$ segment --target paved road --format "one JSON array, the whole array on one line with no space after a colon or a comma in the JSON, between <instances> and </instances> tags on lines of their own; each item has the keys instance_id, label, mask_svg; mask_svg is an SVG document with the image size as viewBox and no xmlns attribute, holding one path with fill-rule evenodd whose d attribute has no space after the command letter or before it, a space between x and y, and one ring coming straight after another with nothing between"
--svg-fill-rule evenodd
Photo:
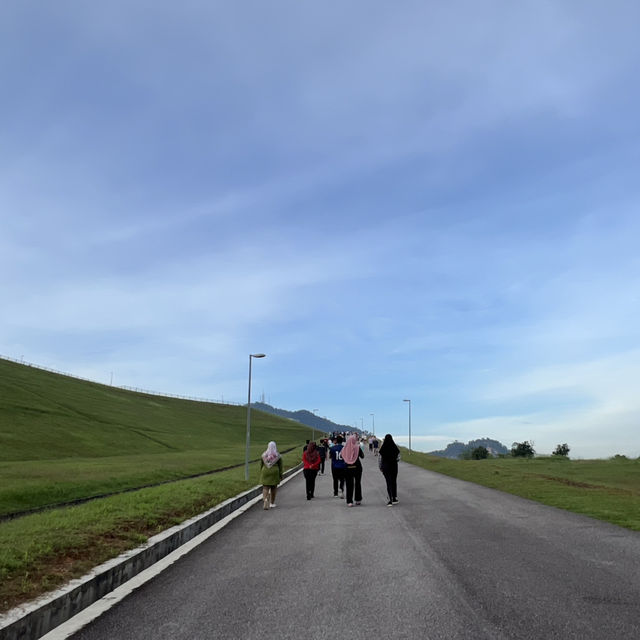
<instances>
[{"instance_id":1,"label":"paved road","mask_svg":"<svg viewBox=\"0 0 640 640\"><path fill-rule=\"evenodd\" d=\"M301 474L281 489L277 508L266 512L258 505L72 637L77 640L260 638L347 639L394 638L427 639L545 639L640 639L640 534L450 478L401 463L399 478L399 506L385 507L384 482L373 457L366 456L363 478L364 505L352 508L332 496L330 475L318 477L315 500L306 501Z\"/></svg>"}]
</instances>

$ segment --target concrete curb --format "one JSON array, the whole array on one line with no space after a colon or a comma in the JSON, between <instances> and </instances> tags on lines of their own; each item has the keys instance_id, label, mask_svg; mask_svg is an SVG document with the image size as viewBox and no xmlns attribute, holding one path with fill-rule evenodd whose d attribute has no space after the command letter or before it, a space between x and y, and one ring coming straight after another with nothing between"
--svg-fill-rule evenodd
<instances>
[{"instance_id":1,"label":"concrete curb","mask_svg":"<svg viewBox=\"0 0 640 640\"><path fill-rule=\"evenodd\" d=\"M249 490L225 501L213 508L151 538L143 545L127 552L97 567L83 577L71 581L60 589L11 610L0 616L0 640L36 640L57 627L181 546L260 495L262 491L261 485ZM299 473L301 464L284 473L285 479Z\"/></svg>"}]
</instances>

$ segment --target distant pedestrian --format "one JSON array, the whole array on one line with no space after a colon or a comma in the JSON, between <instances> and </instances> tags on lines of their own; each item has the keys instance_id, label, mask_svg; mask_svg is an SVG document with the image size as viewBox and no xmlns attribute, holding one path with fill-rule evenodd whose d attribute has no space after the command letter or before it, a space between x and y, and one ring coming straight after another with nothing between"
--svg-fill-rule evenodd
<instances>
[{"instance_id":1,"label":"distant pedestrian","mask_svg":"<svg viewBox=\"0 0 640 640\"><path fill-rule=\"evenodd\" d=\"M330 449L331 468L333 483L333 496L336 497L344 498L345 471L346 465L342 459L341 454L343 447L343 439L341 435L336 435L334 439L335 444ZM338 488L340 491L340 496L338 493Z\"/></svg>"},{"instance_id":2,"label":"distant pedestrian","mask_svg":"<svg viewBox=\"0 0 640 640\"><path fill-rule=\"evenodd\" d=\"M398 503L397 490L398 463L400 456L400 452L391 435L387 434L380 449L379 454L380 458L379 463L380 468L385 478L387 489L388 499L387 506L391 506Z\"/></svg>"},{"instance_id":3,"label":"distant pedestrian","mask_svg":"<svg viewBox=\"0 0 640 640\"><path fill-rule=\"evenodd\" d=\"M374 437L373 442L374 456L378 456L379 441L378 441L377 437Z\"/></svg>"},{"instance_id":4,"label":"distant pedestrian","mask_svg":"<svg viewBox=\"0 0 640 640\"><path fill-rule=\"evenodd\" d=\"M355 504L360 506L362 499L362 491L361 487L362 467L359 458L364 458L364 453L359 444L357 435L353 434L348 437L347 442L341 452L342 459L346 465L345 471L346 493L347 507L354 507L354 490L355 492Z\"/></svg>"},{"instance_id":5,"label":"distant pedestrian","mask_svg":"<svg viewBox=\"0 0 640 640\"><path fill-rule=\"evenodd\" d=\"M325 463L327 455L327 450L328 448L326 439L320 439L317 448L319 454L321 459L320 466L320 472L319 470L320 475L324 475L325 467Z\"/></svg>"},{"instance_id":6,"label":"distant pedestrian","mask_svg":"<svg viewBox=\"0 0 640 640\"><path fill-rule=\"evenodd\" d=\"M308 443L307 447L302 456L303 464L303 474L305 478L307 500L311 500L314 496L316 478L321 462L321 458L314 441Z\"/></svg>"},{"instance_id":7,"label":"distant pedestrian","mask_svg":"<svg viewBox=\"0 0 640 640\"><path fill-rule=\"evenodd\" d=\"M276 508L276 498L277 486L283 478L283 464L275 442L271 440L268 444L266 451L262 454L260 464L260 482L263 487L263 509Z\"/></svg>"}]
</instances>

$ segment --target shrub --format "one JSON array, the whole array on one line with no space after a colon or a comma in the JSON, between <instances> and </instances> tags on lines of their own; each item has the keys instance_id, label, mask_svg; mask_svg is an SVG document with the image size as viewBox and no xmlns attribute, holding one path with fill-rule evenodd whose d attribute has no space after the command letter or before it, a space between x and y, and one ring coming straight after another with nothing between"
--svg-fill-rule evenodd
<instances>
[{"instance_id":1,"label":"shrub","mask_svg":"<svg viewBox=\"0 0 640 640\"><path fill-rule=\"evenodd\" d=\"M514 457L523 457L530 458L535 455L535 451L532 443L525 441L521 443L513 443L511 450L511 455Z\"/></svg>"},{"instance_id":2,"label":"shrub","mask_svg":"<svg viewBox=\"0 0 640 640\"><path fill-rule=\"evenodd\" d=\"M567 443L563 443L565 444L558 444L552 454L552 455L557 456L568 456L570 449Z\"/></svg>"},{"instance_id":3,"label":"shrub","mask_svg":"<svg viewBox=\"0 0 640 640\"><path fill-rule=\"evenodd\" d=\"M487 459L489 456L489 452L487 448L483 446L478 446L471 451L471 459L478 460L483 459Z\"/></svg>"}]
</instances>

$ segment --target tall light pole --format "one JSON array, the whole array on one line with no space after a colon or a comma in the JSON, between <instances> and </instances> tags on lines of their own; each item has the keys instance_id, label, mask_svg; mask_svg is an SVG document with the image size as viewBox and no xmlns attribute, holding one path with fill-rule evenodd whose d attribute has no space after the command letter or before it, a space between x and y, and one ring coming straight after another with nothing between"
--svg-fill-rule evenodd
<instances>
[{"instance_id":1,"label":"tall light pole","mask_svg":"<svg viewBox=\"0 0 640 640\"><path fill-rule=\"evenodd\" d=\"M249 460L250 438L250 422L251 400L251 382L252 362L252 358L261 358L265 357L265 354L259 353L257 354L249 354L249 367L248 390L247 417L246 439L245 456L245 481L248 481L249 477Z\"/></svg>"},{"instance_id":2,"label":"tall light pole","mask_svg":"<svg viewBox=\"0 0 640 640\"><path fill-rule=\"evenodd\" d=\"M372 418L372 432L375 437L375 418L374 413L370 413L370 414Z\"/></svg>"},{"instance_id":3,"label":"tall light pole","mask_svg":"<svg viewBox=\"0 0 640 640\"><path fill-rule=\"evenodd\" d=\"M406 402L410 404L408 404L409 410L409 451L411 454L411 400L409 399L404 399L403 402Z\"/></svg>"},{"instance_id":4,"label":"tall light pole","mask_svg":"<svg viewBox=\"0 0 640 640\"><path fill-rule=\"evenodd\" d=\"M315 424L312 424L312 441L315 441ZM316 416L316 412L317 414L318 409L313 409L314 419ZM315 420L314 421L315 423Z\"/></svg>"}]
</instances>

